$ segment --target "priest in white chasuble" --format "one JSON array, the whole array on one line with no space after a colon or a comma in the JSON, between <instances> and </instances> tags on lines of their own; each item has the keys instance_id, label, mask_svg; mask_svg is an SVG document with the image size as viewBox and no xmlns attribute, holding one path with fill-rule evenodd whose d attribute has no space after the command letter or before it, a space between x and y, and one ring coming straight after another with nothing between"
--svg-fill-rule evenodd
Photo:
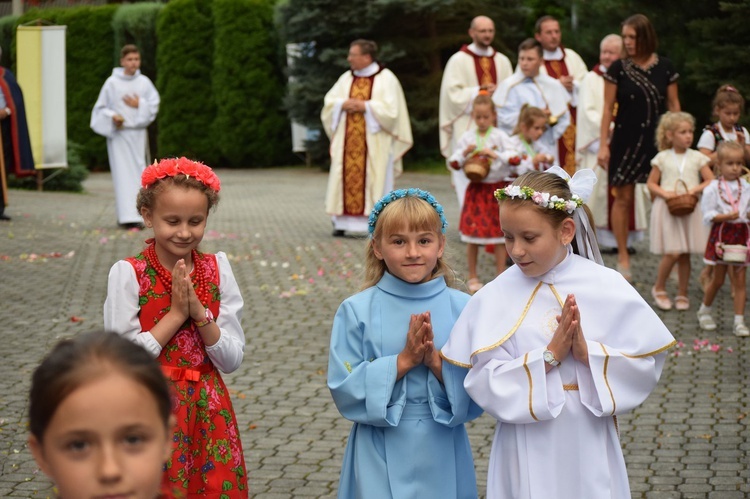
<instances>
[{"instance_id":1,"label":"priest in white chasuble","mask_svg":"<svg viewBox=\"0 0 750 499\"><path fill-rule=\"evenodd\" d=\"M350 44L348 59L351 70L343 74L325 96L321 119L324 129L330 140L331 163L326 198L326 211L332 218L334 236L344 236L346 232L368 233L368 217L374 203L393 188L394 178L402 172L402 158L413 145L411 126L403 90L396 76L377 61L377 45L373 41L359 39Z\"/></svg>"}]
</instances>

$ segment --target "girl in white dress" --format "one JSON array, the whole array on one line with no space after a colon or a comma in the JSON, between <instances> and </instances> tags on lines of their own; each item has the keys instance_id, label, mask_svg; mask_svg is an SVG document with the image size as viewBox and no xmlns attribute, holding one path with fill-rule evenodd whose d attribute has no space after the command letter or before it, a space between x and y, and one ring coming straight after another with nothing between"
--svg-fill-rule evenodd
<instances>
[{"instance_id":1,"label":"girl in white dress","mask_svg":"<svg viewBox=\"0 0 750 499\"><path fill-rule=\"evenodd\" d=\"M511 171L514 178L528 171L536 170L543 171L549 168L554 162L553 152L540 139L546 130L548 118L546 113L540 108L524 104L521 109L517 124L510 139L510 147L520 154L510 159Z\"/></svg>"},{"instance_id":2,"label":"girl in white dress","mask_svg":"<svg viewBox=\"0 0 750 499\"><path fill-rule=\"evenodd\" d=\"M529 499L533 498L560 499L631 499L615 416L630 411L644 401L659 380L667 349L675 340L650 306L619 273L602 265L588 213L582 202L592 191L596 175L589 169L579 170L569 182L563 169L554 166L547 172L529 172L518 178L512 185L496 192L507 249L515 264L471 297L440 354L449 362L470 368L463 385L473 400L498 421L489 461L487 499Z\"/></svg>"},{"instance_id":3,"label":"girl in white dress","mask_svg":"<svg viewBox=\"0 0 750 499\"><path fill-rule=\"evenodd\" d=\"M688 287L691 269L690 262L690 253L703 254L708 236L708 229L703 223L700 208L685 216L673 216L669 211L666 200L686 192L698 197L714 177L709 165L710 159L691 147L695 122L690 114L682 112L668 112L661 117L656 133L657 145L660 151L652 160L652 168L647 181L647 187L654 197L650 225L650 248L652 253L662 255L655 282L651 292L655 305L662 310L670 310L673 304L666 290L666 281L676 263L678 267L678 290L674 305L678 311L689 310Z\"/></svg>"}]
</instances>

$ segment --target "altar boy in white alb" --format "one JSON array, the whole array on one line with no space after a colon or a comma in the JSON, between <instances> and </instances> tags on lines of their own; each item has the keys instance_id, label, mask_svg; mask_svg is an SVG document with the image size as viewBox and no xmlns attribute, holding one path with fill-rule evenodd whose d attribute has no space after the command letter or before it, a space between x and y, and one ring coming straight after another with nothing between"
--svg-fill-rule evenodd
<instances>
[{"instance_id":1,"label":"altar boy in white alb","mask_svg":"<svg viewBox=\"0 0 750 499\"><path fill-rule=\"evenodd\" d=\"M128 227L142 224L143 221L135 206L142 173L150 160L149 156L147 128L155 119L159 109L160 95L149 78L140 72L141 59L138 49L135 45L125 45L121 50L120 68L114 68L112 74L103 85L92 112L90 126L94 132L107 138L107 147L111 173L114 184L117 220L120 225Z\"/></svg>"},{"instance_id":2,"label":"altar boy in white alb","mask_svg":"<svg viewBox=\"0 0 750 499\"><path fill-rule=\"evenodd\" d=\"M571 122L568 106L570 95L560 81L540 72L543 63L541 46L537 40L529 38L519 45L518 65L514 74L500 83L492 98L497 108L497 127L513 136L521 110L525 104L544 110L548 117L547 129L539 140L547 149L555 151L554 163L559 164L557 141L565 132Z\"/></svg>"},{"instance_id":3,"label":"altar boy in white alb","mask_svg":"<svg viewBox=\"0 0 750 499\"><path fill-rule=\"evenodd\" d=\"M675 344L674 339L654 311L619 273L602 265L596 240L583 205L595 182L595 174L589 169L578 171L570 182L562 168L556 166L545 172L529 172L519 177L512 185L496 191L507 250L515 264L480 290L468 301L440 354L447 361L470 369L463 385L473 400L497 420L487 479L487 499L630 499L631 494L617 427L617 415L628 412L643 402L658 383L668 348Z\"/></svg>"}]
</instances>

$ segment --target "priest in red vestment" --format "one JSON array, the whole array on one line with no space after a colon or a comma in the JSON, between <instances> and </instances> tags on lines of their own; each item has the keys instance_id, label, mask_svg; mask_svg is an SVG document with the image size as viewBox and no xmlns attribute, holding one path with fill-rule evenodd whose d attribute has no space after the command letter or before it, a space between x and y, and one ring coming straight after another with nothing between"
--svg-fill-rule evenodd
<instances>
[{"instance_id":1,"label":"priest in red vestment","mask_svg":"<svg viewBox=\"0 0 750 499\"><path fill-rule=\"evenodd\" d=\"M465 132L476 126L471 118L472 102L482 89L491 96L498 84L512 74L512 66L508 57L496 51L492 46L495 34L494 22L487 16L478 16L472 20L468 33L472 40L471 44L465 45L449 59L445 67L440 90L439 113L440 153L447 159L454 151L455 145ZM452 173L452 182L456 191L460 210L469 181L461 170L455 170L447 166Z\"/></svg>"},{"instance_id":2,"label":"priest in red vestment","mask_svg":"<svg viewBox=\"0 0 750 499\"><path fill-rule=\"evenodd\" d=\"M571 98L569 106L571 118L571 124L558 141L558 154L560 165L571 175L576 171L576 121L577 93L578 87L588 71L587 66L576 52L562 45L562 36L559 22L553 16L543 16L537 20L535 27L535 38L542 44L544 63L541 72L559 80L569 93Z\"/></svg>"}]
</instances>

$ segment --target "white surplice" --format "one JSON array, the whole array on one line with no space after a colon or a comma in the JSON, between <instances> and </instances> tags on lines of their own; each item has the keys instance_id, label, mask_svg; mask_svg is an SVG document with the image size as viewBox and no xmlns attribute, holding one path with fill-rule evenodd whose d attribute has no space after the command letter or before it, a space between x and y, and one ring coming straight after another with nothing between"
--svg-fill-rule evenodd
<instances>
[{"instance_id":1,"label":"white surplice","mask_svg":"<svg viewBox=\"0 0 750 499\"><path fill-rule=\"evenodd\" d=\"M367 219L375 203L386 193L393 189L394 178L402 173L402 159L413 143L410 120L403 90L396 76L389 70L375 62L361 70L345 72L325 96L321 119L325 131L330 140L330 151L331 163L326 198L326 212L332 215L335 229L367 232ZM346 138L346 112L342 110L343 103L349 98L354 77L368 77L374 75L370 99L365 102L366 141L367 149L364 213L360 216L344 215L344 192L343 171L344 149Z\"/></svg>"},{"instance_id":2,"label":"white surplice","mask_svg":"<svg viewBox=\"0 0 750 499\"><path fill-rule=\"evenodd\" d=\"M632 410L645 400L658 382L668 349L676 342L665 325L631 285L617 272L571 253L557 266L539 279L526 277L517 266L511 267L473 296L456 323L441 353L447 361L471 368L464 384L472 399L498 421L490 457L487 499L578 499L631 498L615 416ZM555 331L562 302L567 294L574 294L580 311L582 330L587 342L590 368L569 356L547 374L543 354Z\"/></svg>"},{"instance_id":3,"label":"white surplice","mask_svg":"<svg viewBox=\"0 0 750 499\"><path fill-rule=\"evenodd\" d=\"M571 123L569 108L570 96L564 86L557 80L545 74L540 74L533 78L527 77L518 69L513 75L502 82L494 93L492 99L497 109L497 127L509 134L513 134L514 129L518 123L519 114L524 104L544 109L549 109L552 117L557 119L556 125L547 128L539 140L548 149L554 151L555 164L559 164L559 160L556 143Z\"/></svg>"},{"instance_id":4,"label":"white surplice","mask_svg":"<svg viewBox=\"0 0 750 499\"><path fill-rule=\"evenodd\" d=\"M109 162L115 189L115 196L117 219L119 224L139 223L143 221L135 206L142 173L150 159L148 155L148 140L147 127L155 120L160 104L160 96L150 79L137 69L135 75L126 75L123 68L114 68L112 74L104 83L92 112L90 126L95 133L106 137ZM138 96L139 104L137 108L129 107L122 99L126 96ZM111 118L116 115L122 116L124 120L122 127L117 128Z\"/></svg>"}]
</instances>

